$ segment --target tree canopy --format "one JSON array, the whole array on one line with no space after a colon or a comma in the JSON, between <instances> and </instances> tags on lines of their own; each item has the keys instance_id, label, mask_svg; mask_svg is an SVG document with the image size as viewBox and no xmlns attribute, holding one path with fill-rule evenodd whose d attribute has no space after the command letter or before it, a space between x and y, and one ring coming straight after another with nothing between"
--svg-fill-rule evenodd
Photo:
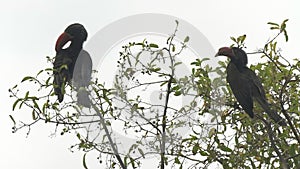
<instances>
[{"instance_id":1,"label":"tree canopy","mask_svg":"<svg viewBox=\"0 0 300 169\"><path fill-rule=\"evenodd\" d=\"M220 61L214 67L208 63L212 56L197 59L189 64L190 69L188 74L181 73L186 67L180 58L186 57L184 51L188 49L189 40L193 38L188 36L182 40L176 40L176 34L179 22L175 22L175 31L161 44L144 39L138 42L131 42L123 46L119 53L118 70L114 78L114 86L109 88L104 83L100 83L95 70L93 77L88 87L82 90L87 90L91 99L91 108L86 108L77 104L73 86L69 84L65 90L65 100L60 104L53 93L53 70L52 65L55 58L47 57L47 67L33 76L25 76L20 83L9 89L10 96L16 99L12 106L13 111L23 110L30 112L31 119L26 121L16 120L18 114L9 115L13 123L13 132L27 129L29 135L32 128L37 126L37 122L51 123L58 134L73 134L78 143L71 146L72 150L78 149L87 153L95 150L99 155L94 159L106 164L107 168L143 168L143 158L154 158L158 160L152 167L165 168L222 168L226 169L239 168L300 168L300 138L299 133L300 123L300 108L299 104L300 86L300 60L296 58L292 59L282 54L278 37L283 36L288 41L286 26L287 19L280 24L269 22L271 30L277 33L267 41L264 46L250 52L248 56L256 55L261 57L261 61L256 64L248 65L258 76L261 80L272 108L278 112L287 122L287 126L280 126L271 121L261 107L254 105L254 111L258 116L252 119L245 113L236 101L226 81L226 68L228 61ZM235 37L230 37L233 43L231 46L246 48L246 35ZM83 157L83 168L88 168L86 153ZM151 99L144 96L152 92ZM117 130L125 135L118 134Z\"/></svg>"}]
</instances>

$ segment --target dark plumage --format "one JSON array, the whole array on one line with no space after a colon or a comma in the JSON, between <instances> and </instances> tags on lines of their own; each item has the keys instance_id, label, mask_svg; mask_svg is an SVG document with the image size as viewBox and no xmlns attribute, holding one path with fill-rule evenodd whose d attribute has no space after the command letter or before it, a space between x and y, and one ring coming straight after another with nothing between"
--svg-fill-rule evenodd
<instances>
[{"instance_id":1,"label":"dark plumage","mask_svg":"<svg viewBox=\"0 0 300 169\"><path fill-rule=\"evenodd\" d=\"M91 79L92 65L92 61L89 54L85 51L81 49L84 42L87 38L87 32L85 28L81 24L75 23L67 27L57 40L55 48L56 52L56 56L54 62L54 79L53 83L54 87L54 91L58 98L59 102L62 102L64 98L65 88L66 83L72 84L71 83L72 78L73 80L75 89L77 89L78 92L81 87L86 87ZM69 47L63 48L69 41L70 43ZM88 98L88 94L84 94L87 96L84 99ZM81 94L77 93L78 97ZM77 78L73 79L73 76Z\"/></svg>"},{"instance_id":2,"label":"dark plumage","mask_svg":"<svg viewBox=\"0 0 300 169\"><path fill-rule=\"evenodd\" d=\"M269 104L267 101L263 87L260 80L252 70L247 67L247 62L248 62L246 53L242 49L235 47L230 48L226 47L222 47L224 48L220 48L216 56L220 56L221 55L229 57L230 61L227 67L227 81L234 95L239 103L248 115L252 118L254 117L253 108L253 100L256 100L268 115L277 123L285 127L286 123L277 113L270 109Z\"/></svg>"}]
</instances>

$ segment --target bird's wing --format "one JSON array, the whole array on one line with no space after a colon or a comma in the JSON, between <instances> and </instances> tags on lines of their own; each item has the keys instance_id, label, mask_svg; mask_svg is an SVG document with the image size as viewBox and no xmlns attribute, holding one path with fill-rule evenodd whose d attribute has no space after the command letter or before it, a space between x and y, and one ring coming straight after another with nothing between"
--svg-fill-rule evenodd
<instances>
[{"instance_id":1,"label":"bird's wing","mask_svg":"<svg viewBox=\"0 0 300 169\"><path fill-rule=\"evenodd\" d=\"M72 60L65 51L61 51L57 53L55 57L54 64L54 69L58 69L57 70L61 69L61 67L65 65L68 66L72 63Z\"/></svg>"},{"instance_id":2,"label":"bird's wing","mask_svg":"<svg viewBox=\"0 0 300 169\"><path fill-rule=\"evenodd\" d=\"M258 91L257 95L258 94L265 99L266 99L264 88L263 88L261 80L257 77L257 76L251 69L247 68L244 71L245 74L249 77L250 77L251 80L254 86L252 87L255 87L251 90L255 91L256 90ZM254 92L254 97L257 97L255 93Z\"/></svg>"},{"instance_id":3,"label":"bird's wing","mask_svg":"<svg viewBox=\"0 0 300 169\"><path fill-rule=\"evenodd\" d=\"M57 53L53 64L54 72L54 79L53 83L54 87L54 91L55 93L58 97L59 102L62 102L64 94L64 87L69 79L70 77L68 72L68 65L73 61L62 51Z\"/></svg>"},{"instance_id":4,"label":"bird's wing","mask_svg":"<svg viewBox=\"0 0 300 169\"><path fill-rule=\"evenodd\" d=\"M88 52L84 50L81 50L75 64L73 75L74 86L75 84L77 88L78 87L83 87L88 86L89 83L91 79L92 67L92 61L90 56Z\"/></svg>"},{"instance_id":5,"label":"bird's wing","mask_svg":"<svg viewBox=\"0 0 300 169\"><path fill-rule=\"evenodd\" d=\"M233 93L239 103L248 115L252 118L254 117L253 110L253 104L251 84L251 80L246 76L243 73L239 72L235 65L233 63L229 63L229 64L227 68L227 82L228 82Z\"/></svg>"},{"instance_id":6,"label":"bird's wing","mask_svg":"<svg viewBox=\"0 0 300 169\"><path fill-rule=\"evenodd\" d=\"M270 111L271 113L271 110L269 106L269 104L266 97L264 89L260 80L252 70L246 67L243 73L251 80L250 84L251 84L252 95L254 99L258 102L265 111L269 114Z\"/></svg>"},{"instance_id":7,"label":"bird's wing","mask_svg":"<svg viewBox=\"0 0 300 169\"><path fill-rule=\"evenodd\" d=\"M260 80L256 75L251 69L247 68L246 70L245 68L245 74L249 77L250 77L252 85L252 94L255 99L261 106L264 110L274 121L280 125L285 126L286 126L286 123L281 117L278 113L272 110L271 109L267 100L264 89Z\"/></svg>"}]
</instances>

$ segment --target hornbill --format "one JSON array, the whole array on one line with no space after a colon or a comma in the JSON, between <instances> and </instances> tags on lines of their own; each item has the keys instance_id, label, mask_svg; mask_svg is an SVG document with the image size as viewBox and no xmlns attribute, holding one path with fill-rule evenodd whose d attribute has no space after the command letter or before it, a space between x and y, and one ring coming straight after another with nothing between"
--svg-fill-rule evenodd
<instances>
[{"instance_id":1,"label":"hornbill","mask_svg":"<svg viewBox=\"0 0 300 169\"><path fill-rule=\"evenodd\" d=\"M74 86L77 91L77 97L78 103L86 107L90 107L88 95L87 91L83 90L89 83L91 78L92 66L92 61L90 55L86 51L82 49L83 42L86 40L88 35L86 29L80 23L75 23L68 26L65 30L59 37L56 42L55 48L56 54L54 62L54 79L53 83L54 89L54 93L57 95L59 102L63 102L64 96L66 83L71 85L73 80ZM71 42L69 46L65 48L63 47L69 42Z\"/></svg>"},{"instance_id":2,"label":"hornbill","mask_svg":"<svg viewBox=\"0 0 300 169\"><path fill-rule=\"evenodd\" d=\"M257 101L264 110L268 115L270 117L277 123L282 126L286 126L285 121L275 111L271 110L267 101L264 89L260 80L252 70L247 67L248 60L247 55L241 48L234 47L228 48L230 47L222 47L215 56L219 56L221 55L226 56L231 59L226 69L227 73L227 77L226 79L235 97L239 103L248 115L252 118L254 117L253 108L253 100Z\"/></svg>"}]
</instances>

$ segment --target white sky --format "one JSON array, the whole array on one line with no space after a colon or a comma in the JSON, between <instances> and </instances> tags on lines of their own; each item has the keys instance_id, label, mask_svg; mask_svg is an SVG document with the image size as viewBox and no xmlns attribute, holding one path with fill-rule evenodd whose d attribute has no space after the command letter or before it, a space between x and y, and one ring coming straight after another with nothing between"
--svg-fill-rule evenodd
<instances>
[{"instance_id":1,"label":"white sky","mask_svg":"<svg viewBox=\"0 0 300 169\"><path fill-rule=\"evenodd\" d=\"M20 1L8 1L0 0L0 19L1 23L0 34L0 55L2 59L0 69L2 79L0 83L0 130L1 136L0 143L1 147L0 162L0 168L15 169L54 169L62 169L69 168L78 169L82 168L82 154L69 152L68 147L75 141L73 136L58 136L54 138L48 137L54 129L43 124L39 124L32 128L30 136L26 138L25 132L11 133L12 124L8 116L11 112L12 99L8 99L8 89L18 82L26 75L33 75L39 70L45 67L45 55L54 56L54 46L56 39L66 26L74 22L81 22L87 29L90 37L103 27L126 16L143 13L159 13L171 15L178 17L190 23L199 29L208 39L216 50L220 47L231 45L229 37L247 34L246 42L249 50L254 50L259 47L272 35L266 22L280 22L287 18L289 19L287 28L290 40L287 44L281 43L282 48L289 57L299 57L300 21L300 1L286 1L272 0L262 1L254 0L245 2L236 0L221 1L213 0L200 2L200 0L185 1L181 0L153 0L149 1L139 0L115 0L103 2L93 1L86 2L71 0L40 1L36 0ZM19 112L18 117L31 116L30 112ZM89 158L89 168L97 168L94 162ZM251 63L255 63L255 59L250 59Z\"/></svg>"}]
</instances>

